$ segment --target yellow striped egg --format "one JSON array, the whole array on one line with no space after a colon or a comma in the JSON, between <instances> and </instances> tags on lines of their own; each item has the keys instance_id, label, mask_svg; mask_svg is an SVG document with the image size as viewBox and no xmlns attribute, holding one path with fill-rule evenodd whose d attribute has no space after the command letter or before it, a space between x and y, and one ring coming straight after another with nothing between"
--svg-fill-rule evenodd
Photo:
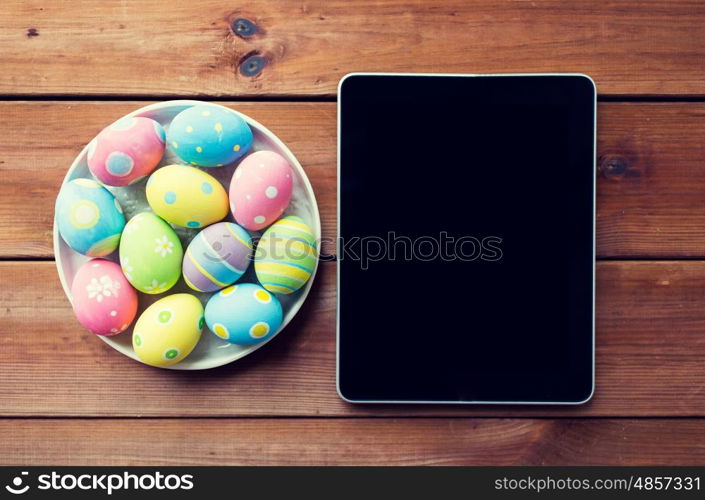
<instances>
[{"instance_id":1,"label":"yellow striped egg","mask_svg":"<svg viewBox=\"0 0 705 500\"><path fill-rule=\"evenodd\" d=\"M287 216L274 223L263 235L259 242L255 256L255 269L257 277L264 288L273 293L287 294L297 291L308 281L316 266L318 256L315 236L312 230L299 216Z\"/></svg>"}]
</instances>

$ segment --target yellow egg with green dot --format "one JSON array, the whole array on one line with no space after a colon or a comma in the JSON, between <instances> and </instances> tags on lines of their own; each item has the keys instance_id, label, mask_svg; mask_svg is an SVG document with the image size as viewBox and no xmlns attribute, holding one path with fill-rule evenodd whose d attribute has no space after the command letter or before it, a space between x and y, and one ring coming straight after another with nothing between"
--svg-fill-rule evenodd
<instances>
[{"instance_id":1,"label":"yellow egg with green dot","mask_svg":"<svg viewBox=\"0 0 705 500\"><path fill-rule=\"evenodd\" d=\"M140 316L133 329L132 344L137 357L143 362L149 365L159 367L165 367L173 365L181 361L191 353L199 341L204 323L204 310L200 301L191 294L182 293L168 296L157 301L147 308Z\"/></svg>"}]
</instances>

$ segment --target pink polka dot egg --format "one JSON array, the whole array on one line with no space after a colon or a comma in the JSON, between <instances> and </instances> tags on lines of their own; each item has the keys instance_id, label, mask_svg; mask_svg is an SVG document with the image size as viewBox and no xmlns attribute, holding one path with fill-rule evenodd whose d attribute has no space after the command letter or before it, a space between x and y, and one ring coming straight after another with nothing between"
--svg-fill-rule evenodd
<instances>
[{"instance_id":1,"label":"pink polka dot egg","mask_svg":"<svg viewBox=\"0 0 705 500\"><path fill-rule=\"evenodd\" d=\"M159 123L149 118L143 117L125 117L115 122L101 131L89 144L86 159L91 173L104 184L111 186L124 186L135 183L151 173L159 163L164 155L165 145L165 131Z\"/></svg>"},{"instance_id":2,"label":"pink polka dot egg","mask_svg":"<svg viewBox=\"0 0 705 500\"><path fill-rule=\"evenodd\" d=\"M136 292L128 282L117 263L103 259L93 259L84 263L78 270L74 277L71 289L73 309L79 322L87 329L93 333L100 335L114 335L127 329L135 318L138 306L138 297Z\"/></svg>"},{"instance_id":3,"label":"pink polka dot egg","mask_svg":"<svg viewBox=\"0 0 705 500\"><path fill-rule=\"evenodd\" d=\"M258 231L274 223L286 209L291 199L293 186L292 170L287 160L277 153L272 151L261 150L248 155L238 166L231 181L229 193L231 209L236 222L243 227L251 231Z\"/></svg>"}]
</instances>

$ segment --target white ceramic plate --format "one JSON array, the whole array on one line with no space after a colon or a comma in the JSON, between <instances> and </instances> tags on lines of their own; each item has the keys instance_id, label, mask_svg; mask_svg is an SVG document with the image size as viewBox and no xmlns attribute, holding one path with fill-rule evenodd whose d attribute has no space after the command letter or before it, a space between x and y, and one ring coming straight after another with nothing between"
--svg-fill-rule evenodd
<instances>
[{"instance_id":1,"label":"white ceramic plate","mask_svg":"<svg viewBox=\"0 0 705 500\"><path fill-rule=\"evenodd\" d=\"M283 215L298 215L312 228L318 242L321 235L320 220L316 199L309 181L302 167L290 150L273 133L256 121L238 112L253 130L253 150L270 150L278 153L288 160L294 172L294 184L291 202ZM217 337L204 327L201 339L195 349L185 360L168 368L180 370L197 370L218 367L237 360L260 348L264 343L246 347L230 344ZM66 296L71 300L70 285L78 268L89 258L74 251L61 238L55 221L53 231L54 252L60 279ZM125 116L144 116L155 120L167 129L174 116L185 109L203 102L193 100L175 100L150 105L137 110ZM145 196L146 179L130 187L107 187L118 199L128 220L135 214L149 209ZM267 341L274 339L294 317L307 297L316 273L317 262L311 277L304 287L291 295L279 296L284 312L283 322L278 332ZM153 296L139 293L140 303L137 317L150 304L162 297L179 292L188 292L200 298L204 305L211 294L197 293L186 286L181 278L174 287L165 293ZM122 354L139 361L131 347L132 327L114 337L97 336ZM64 183L76 178L92 178L86 162L87 148L84 148L71 165L65 178ZM217 178L227 190L233 173L239 161L231 166L201 169ZM198 230L175 227L185 249ZM171 152L167 144L164 157L159 166L183 162ZM252 264L239 282L256 282ZM114 251L107 259L118 261L118 252ZM250 232L254 236L259 236L262 232ZM94 335L86 330L84 335ZM231 214L226 220L233 220Z\"/></svg>"}]
</instances>

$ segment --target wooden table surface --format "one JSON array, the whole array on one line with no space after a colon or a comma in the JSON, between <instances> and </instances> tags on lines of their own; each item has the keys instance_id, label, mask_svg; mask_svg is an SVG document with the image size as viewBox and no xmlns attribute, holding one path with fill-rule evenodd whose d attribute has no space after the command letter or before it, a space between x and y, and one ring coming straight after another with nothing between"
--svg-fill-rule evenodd
<instances>
[{"instance_id":1,"label":"wooden table surface","mask_svg":"<svg viewBox=\"0 0 705 500\"><path fill-rule=\"evenodd\" d=\"M240 4L223 1L75 1L3 0L0 13L0 464L705 464L705 3L698 1L331 0L327 1L253 0ZM76 154L106 124L145 103L174 98L218 99L263 123L288 144L307 172L319 201L324 237L335 237L336 183L336 85L341 75L353 71L468 72L586 72L598 85L598 249L596 391L593 401L581 407L542 407L352 406L339 399L335 390L335 262L322 262L309 299L286 333L242 361L211 371L183 373L154 369L129 360L80 327L59 284L52 249L53 204L63 176ZM537 176L561 175L549 158Z\"/></svg>"}]
</instances>

